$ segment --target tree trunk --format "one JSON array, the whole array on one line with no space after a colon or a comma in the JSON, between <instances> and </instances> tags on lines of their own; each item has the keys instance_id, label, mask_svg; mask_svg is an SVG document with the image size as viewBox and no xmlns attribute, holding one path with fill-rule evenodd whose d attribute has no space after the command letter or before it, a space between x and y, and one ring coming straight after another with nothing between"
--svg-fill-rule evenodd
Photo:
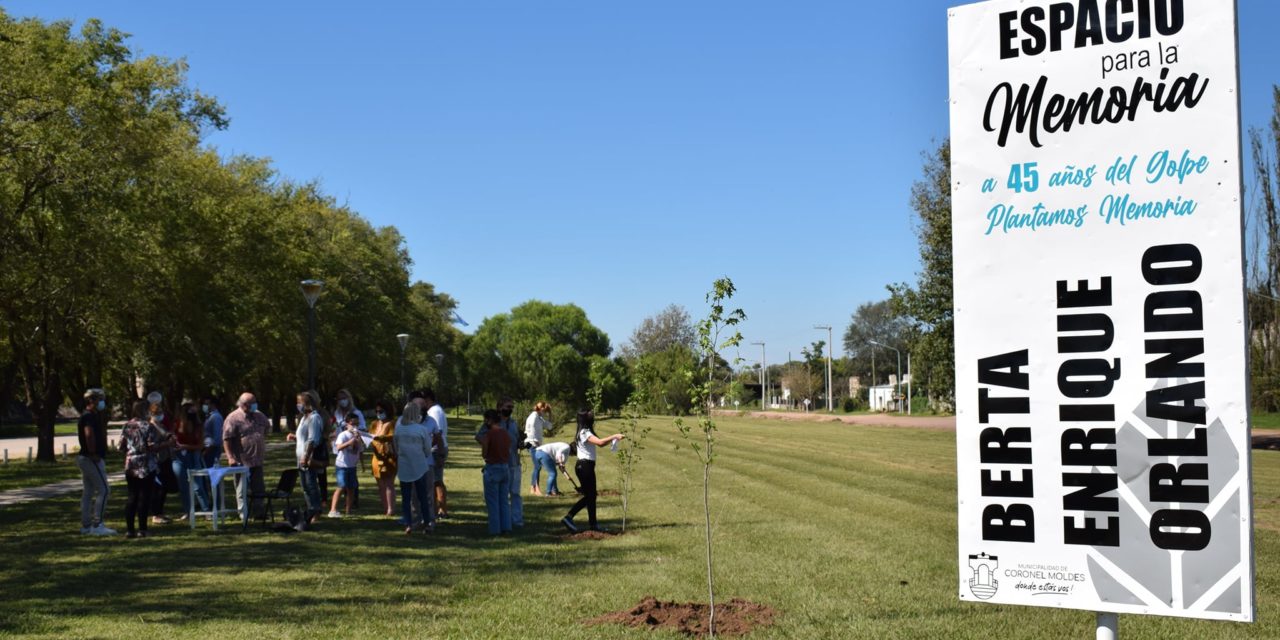
<instances>
[{"instance_id":1,"label":"tree trunk","mask_svg":"<svg viewBox=\"0 0 1280 640\"><path fill-rule=\"evenodd\" d=\"M709 499L710 448L708 451L708 462L704 464L704 477L703 490L706 543L707 574L709 597L709 614L708 629L710 638L715 639L715 606L714 589L712 535Z\"/></svg>"}]
</instances>

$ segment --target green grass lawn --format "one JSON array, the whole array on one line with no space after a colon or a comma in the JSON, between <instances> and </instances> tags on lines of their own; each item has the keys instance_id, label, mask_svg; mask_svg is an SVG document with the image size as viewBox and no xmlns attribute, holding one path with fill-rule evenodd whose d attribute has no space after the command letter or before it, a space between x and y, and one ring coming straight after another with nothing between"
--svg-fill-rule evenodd
<instances>
[{"instance_id":1,"label":"green grass lawn","mask_svg":"<svg viewBox=\"0 0 1280 640\"><path fill-rule=\"evenodd\" d=\"M74 455L69 455L66 460L60 459L54 463L26 462L25 457L20 461L11 460L9 464L0 464L0 491L43 485L69 479L77 479L81 477Z\"/></svg>"},{"instance_id":2,"label":"green grass lawn","mask_svg":"<svg viewBox=\"0 0 1280 640\"><path fill-rule=\"evenodd\" d=\"M677 451L669 420L652 419L653 435L638 472L630 533L606 541L565 541L557 523L570 499L526 499L526 528L514 537L485 537L477 449L468 439L469 424L454 420L449 472L451 511L456 515L433 536L406 537L394 523L378 514L371 477L362 477L365 516L321 523L317 532L292 535L196 531L177 525L154 528L155 537L138 541L81 537L77 532L77 496L0 509L0 635L55 638L400 638L677 638L619 627L584 627L577 621L631 606L647 595L674 600L705 600L699 468L690 450ZM719 419L721 444L712 487L719 595L765 602L782 612L776 625L750 638L1092 638L1094 615L1084 612L961 603L956 594L954 435L948 431ZM1280 453L1255 453L1259 623L1253 626L1124 615L1120 629L1123 638L1280 638ZM617 527L619 498L605 497L601 514L606 526ZM601 489L617 488L616 463L602 457ZM123 488L112 492L109 525L121 526ZM289 450L276 450L267 471L269 482L288 464Z\"/></svg>"},{"instance_id":3,"label":"green grass lawn","mask_svg":"<svg viewBox=\"0 0 1280 640\"><path fill-rule=\"evenodd\" d=\"M0 425L0 439L9 438L31 438L38 436L36 424L27 423L7 423ZM55 435L75 435L77 427L76 422L59 422L54 425Z\"/></svg>"}]
</instances>

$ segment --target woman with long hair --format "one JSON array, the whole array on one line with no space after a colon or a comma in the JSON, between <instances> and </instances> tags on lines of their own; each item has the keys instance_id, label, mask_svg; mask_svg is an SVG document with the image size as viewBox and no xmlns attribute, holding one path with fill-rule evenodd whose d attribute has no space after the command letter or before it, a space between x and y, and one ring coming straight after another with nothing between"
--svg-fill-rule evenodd
<instances>
[{"instance_id":1,"label":"woman with long hair","mask_svg":"<svg viewBox=\"0 0 1280 640\"><path fill-rule=\"evenodd\" d=\"M397 459L394 444L394 437L396 426L396 419L391 402L383 400L376 403L376 419L371 426L372 444L372 473L376 481L384 512L388 516L393 516L395 508L395 486L397 475Z\"/></svg>"},{"instance_id":2,"label":"woman with long hair","mask_svg":"<svg viewBox=\"0 0 1280 640\"><path fill-rule=\"evenodd\" d=\"M544 432L551 430L551 424L547 417L550 413L551 407L546 401L540 401L535 404L534 409L526 419L524 427L525 439L521 447L529 450L532 463L532 469L530 478L531 494L535 496L543 495L539 484L540 472L543 467L536 449L543 445Z\"/></svg>"},{"instance_id":3,"label":"woman with long hair","mask_svg":"<svg viewBox=\"0 0 1280 640\"><path fill-rule=\"evenodd\" d=\"M287 435L287 439L296 442L295 453L308 512L303 517L309 523L313 523L321 512L323 500L318 480L318 473L325 473L327 466L319 460L319 456L327 456L327 444L323 438L323 428L324 420L320 407L320 400L316 391L308 390L296 395L296 408L301 417L295 433Z\"/></svg>"},{"instance_id":4,"label":"woman with long hair","mask_svg":"<svg viewBox=\"0 0 1280 640\"><path fill-rule=\"evenodd\" d=\"M199 511L210 511L209 500L204 484L197 481L194 487L190 486L188 471L204 469L203 460L201 453L204 446L204 427L194 403L186 402L181 405L174 432L176 437L175 449L171 463L173 472L176 478L182 506L182 513L178 519L184 521L189 518L194 506L199 506ZM192 493L194 489L195 505L192 504Z\"/></svg>"},{"instance_id":5,"label":"woman with long hair","mask_svg":"<svg viewBox=\"0 0 1280 640\"><path fill-rule=\"evenodd\" d=\"M618 433L602 438L598 437L594 431L594 413L588 410L580 410L577 415L577 429L575 437L577 448L577 461L574 468L579 480L582 496L561 522L571 533L576 533L580 530L574 525L573 519L582 508L587 508L590 531L600 531L597 521L597 492L595 467L597 456L596 446L608 446L624 438L624 434Z\"/></svg>"}]
</instances>

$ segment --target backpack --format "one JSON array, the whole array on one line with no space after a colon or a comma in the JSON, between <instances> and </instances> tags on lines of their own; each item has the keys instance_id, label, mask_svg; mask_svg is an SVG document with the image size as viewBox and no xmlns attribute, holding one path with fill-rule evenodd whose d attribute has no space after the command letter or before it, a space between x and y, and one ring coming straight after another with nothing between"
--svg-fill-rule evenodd
<instances>
[{"instance_id":1,"label":"backpack","mask_svg":"<svg viewBox=\"0 0 1280 640\"><path fill-rule=\"evenodd\" d=\"M305 512L294 506L289 506L285 511L283 515L285 522L280 524L285 526L276 525L280 531L296 531L300 532L305 531L310 527Z\"/></svg>"}]
</instances>

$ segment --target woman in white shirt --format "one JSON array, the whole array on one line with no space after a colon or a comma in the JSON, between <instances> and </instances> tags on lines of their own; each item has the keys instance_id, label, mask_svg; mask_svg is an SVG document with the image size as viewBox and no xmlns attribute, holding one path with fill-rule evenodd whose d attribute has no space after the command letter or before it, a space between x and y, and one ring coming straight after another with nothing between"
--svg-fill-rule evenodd
<instances>
[{"instance_id":1,"label":"woman in white shirt","mask_svg":"<svg viewBox=\"0 0 1280 640\"><path fill-rule=\"evenodd\" d=\"M535 496L543 495L539 485L540 472L541 468L536 449L543 444L544 431L551 429L551 423L546 417L552 408L546 401L539 401L535 406L533 411L527 418L524 425L525 439L522 448L528 449L532 460L531 483L531 494Z\"/></svg>"},{"instance_id":2,"label":"woman in white shirt","mask_svg":"<svg viewBox=\"0 0 1280 640\"><path fill-rule=\"evenodd\" d=\"M306 391L296 395L297 409L300 416L296 433L288 435L288 439L296 442L295 454L300 473L300 478L307 507L306 520L311 523L321 512L323 497L319 487L318 474L325 472L325 467L320 460L325 454L322 434L323 430L323 419L320 413L319 395L312 391Z\"/></svg>"},{"instance_id":3,"label":"woman in white shirt","mask_svg":"<svg viewBox=\"0 0 1280 640\"><path fill-rule=\"evenodd\" d=\"M572 455L572 448L569 443L559 442L551 442L538 447L533 450L536 463L547 472L546 491L546 496L556 496L560 495L557 482L558 473L557 469L563 471L568 456Z\"/></svg>"},{"instance_id":4,"label":"woman in white shirt","mask_svg":"<svg viewBox=\"0 0 1280 640\"><path fill-rule=\"evenodd\" d=\"M425 425L421 422L422 414L417 404L412 401L406 404L394 434L393 441L397 457L397 477L400 483L403 521L405 533L410 534L414 531L413 502L416 495L419 510L423 517L423 529L429 533L433 526L432 495L429 491L427 476L431 469L431 437Z\"/></svg>"},{"instance_id":5,"label":"woman in white shirt","mask_svg":"<svg viewBox=\"0 0 1280 640\"><path fill-rule=\"evenodd\" d=\"M597 496L595 466L597 455L596 447L610 445L624 438L623 434L617 433L604 438L598 437L594 431L594 414L590 411L584 410L577 413L577 430L575 438L578 459L575 465L575 471L578 476L582 496L561 522L571 533L576 533L580 530L573 523L574 516L585 507L588 512L590 530L600 531L596 516L596 500Z\"/></svg>"}]
</instances>

